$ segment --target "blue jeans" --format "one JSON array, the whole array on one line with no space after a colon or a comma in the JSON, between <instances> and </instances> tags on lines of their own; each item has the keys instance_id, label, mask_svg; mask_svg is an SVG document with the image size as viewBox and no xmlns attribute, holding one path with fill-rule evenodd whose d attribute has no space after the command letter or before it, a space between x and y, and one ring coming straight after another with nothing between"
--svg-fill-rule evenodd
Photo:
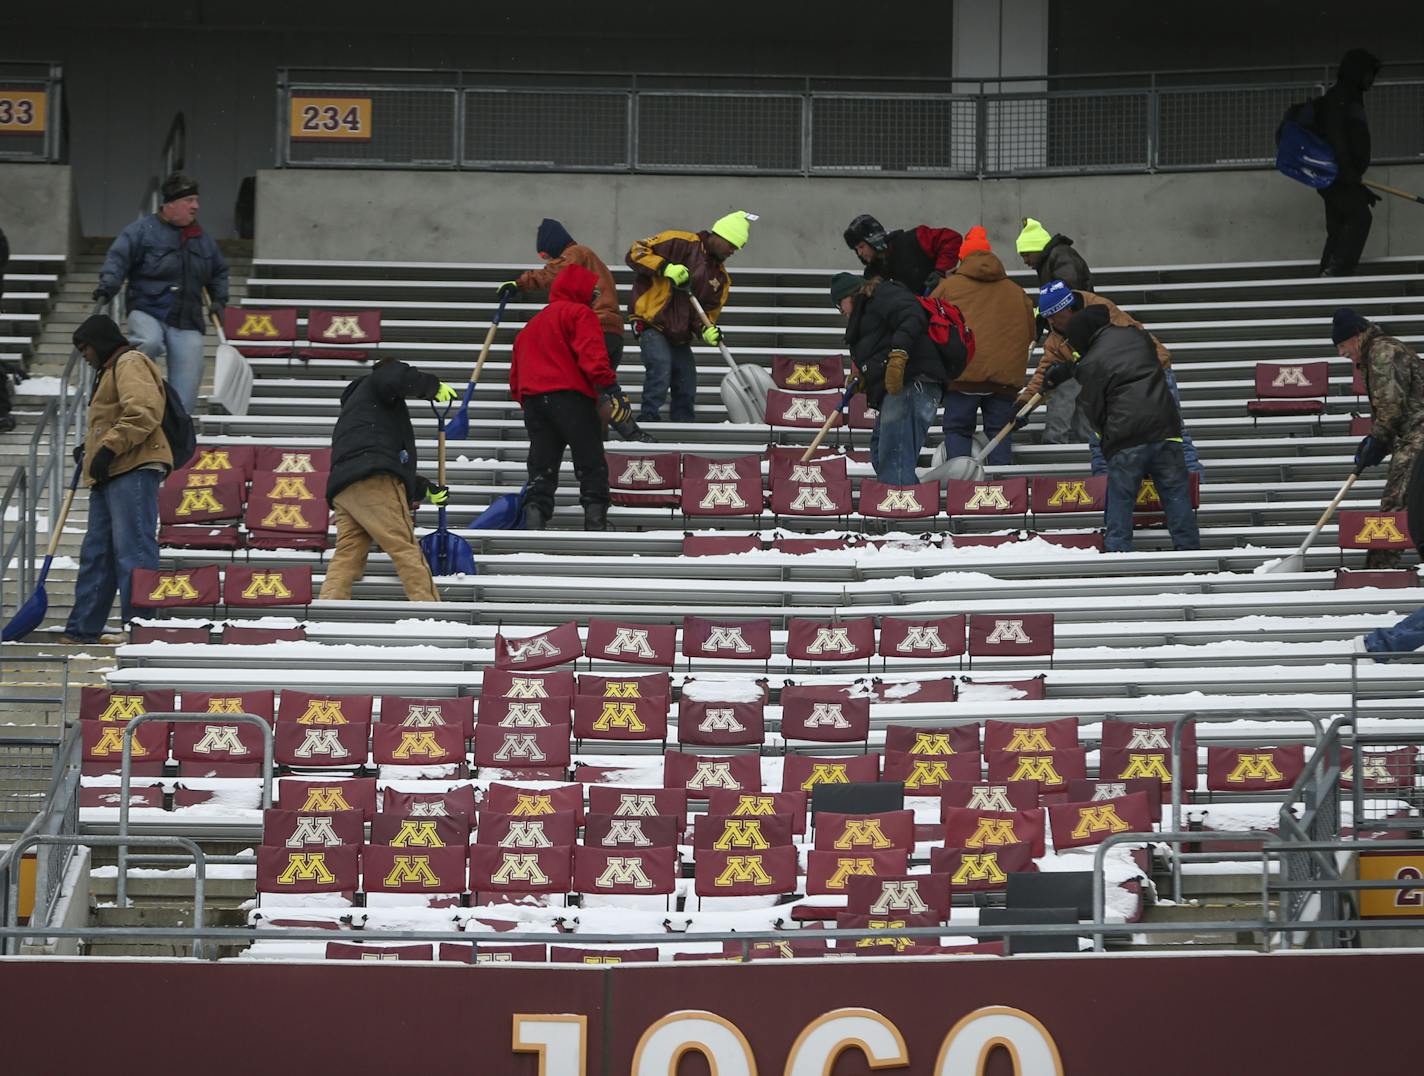
<instances>
[{"instance_id":1,"label":"blue jeans","mask_svg":"<svg viewBox=\"0 0 1424 1076\"><path fill-rule=\"evenodd\" d=\"M1183 418L1181 434L1186 468L1189 472L1194 472L1204 477L1204 468ZM1089 443L1091 458L1091 473L1096 476L1107 474L1107 465L1102 453L1100 439L1095 431L1089 431ZM1172 371L1168 369L1165 373L1169 390L1180 411L1180 394Z\"/></svg>"},{"instance_id":2,"label":"blue jeans","mask_svg":"<svg viewBox=\"0 0 1424 1076\"><path fill-rule=\"evenodd\" d=\"M1365 648L1372 653L1399 653L1413 651L1424 645L1424 607L1408 615L1392 627L1377 629L1365 635L1364 640Z\"/></svg>"},{"instance_id":3,"label":"blue jeans","mask_svg":"<svg viewBox=\"0 0 1424 1076\"><path fill-rule=\"evenodd\" d=\"M199 331L179 329L161 322L151 315L142 311L135 310L128 313L128 336L131 344L157 362L160 357L165 357L166 378L177 393L190 414L195 411L204 370L203 335Z\"/></svg>"},{"instance_id":4,"label":"blue jeans","mask_svg":"<svg viewBox=\"0 0 1424 1076\"><path fill-rule=\"evenodd\" d=\"M943 395L943 387L936 383L917 381L906 386L899 395L886 394L879 409L879 416L871 437L870 454L877 480L892 485L911 485L917 483L916 463L930 428L938 412Z\"/></svg>"},{"instance_id":5,"label":"blue jeans","mask_svg":"<svg viewBox=\"0 0 1424 1076\"><path fill-rule=\"evenodd\" d=\"M945 393L944 418L943 423L947 458L970 456L973 451L972 439L978 414L982 409L984 434L991 440L1007 424L1013 420L1016 411L1013 396L1004 397L991 394L976 395L950 390ZM990 465L1008 465L1012 463L1012 432L986 457Z\"/></svg>"},{"instance_id":6,"label":"blue jeans","mask_svg":"<svg viewBox=\"0 0 1424 1076\"><path fill-rule=\"evenodd\" d=\"M163 470L139 469L123 473L90 489L87 531L82 544L73 605L65 633L76 639L95 641L104 632L116 589L121 597L122 620L127 624L135 614L131 599L131 577L133 568L158 569L159 549L156 536L158 513L158 491L164 476Z\"/></svg>"},{"instance_id":7,"label":"blue jeans","mask_svg":"<svg viewBox=\"0 0 1424 1076\"><path fill-rule=\"evenodd\" d=\"M661 422L661 410L671 384L670 420L674 422L695 422L695 404L697 381L696 365L692 350L689 344L672 345L660 331L646 326L638 336L644 371L644 380L639 417L640 422Z\"/></svg>"},{"instance_id":8,"label":"blue jeans","mask_svg":"<svg viewBox=\"0 0 1424 1076\"><path fill-rule=\"evenodd\" d=\"M1179 550L1200 549L1199 531L1191 506L1190 489L1182 444L1175 441L1160 441L1120 450L1107 460L1108 487L1105 514L1106 529L1105 548L1107 552L1131 552L1133 547L1133 512L1143 478L1150 475L1157 490L1175 548Z\"/></svg>"}]
</instances>

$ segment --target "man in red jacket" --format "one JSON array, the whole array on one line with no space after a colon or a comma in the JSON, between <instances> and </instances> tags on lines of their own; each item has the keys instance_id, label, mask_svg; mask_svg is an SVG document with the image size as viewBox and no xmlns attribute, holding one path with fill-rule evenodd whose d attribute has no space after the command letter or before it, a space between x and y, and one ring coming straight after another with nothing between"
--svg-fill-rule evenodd
<instances>
[{"instance_id":1,"label":"man in red jacket","mask_svg":"<svg viewBox=\"0 0 1424 1076\"><path fill-rule=\"evenodd\" d=\"M515 338L510 376L511 395L522 407L530 444L527 463L526 527L542 530L553 513L558 474L566 445L571 450L587 530L608 530L609 491L607 465L603 450L600 408L614 425L628 422L633 412L611 368L598 316L590 306L597 296L597 277L582 265L569 264L552 280L549 305L533 317Z\"/></svg>"}]
</instances>

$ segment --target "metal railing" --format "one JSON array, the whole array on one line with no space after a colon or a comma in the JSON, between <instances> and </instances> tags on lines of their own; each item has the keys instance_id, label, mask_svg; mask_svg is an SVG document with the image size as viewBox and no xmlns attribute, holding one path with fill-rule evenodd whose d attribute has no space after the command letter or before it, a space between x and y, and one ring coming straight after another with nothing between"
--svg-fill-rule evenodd
<instances>
[{"instance_id":1,"label":"metal railing","mask_svg":"<svg viewBox=\"0 0 1424 1076\"><path fill-rule=\"evenodd\" d=\"M28 839L39 837L76 837L78 830L78 819L82 737L77 721L70 725L54 754L52 773L42 809L38 811L13 844L0 855L0 904L3 915L0 920L9 926L17 920L19 864ZM30 917L32 925L47 923L60 895L74 843L59 845L63 849L56 858L45 846L37 854L34 910Z\"/></svg>"},{"instance_id":2,"label":"metal railing","mask_svg":"<svg viewBox=\"0 0 1424 1076\"><path fill-rule=\"evenodd\" d=\"M493 170L971 178L997 176L1272 167L1275 129L1288 105L1319 94L1331 83L1329 66L1224 71L933 80L790 77L674 76L442 71L408 69L278 68L277 166ZM1389 64L1367 99L1377 162L1424 159L1424 64ZM301 101L369 101L367 125L353 137L322 138L291 129L302 113Z\"/></svg>"},{"instance_id":3,"label":"metal railing","mask_svg":"<svg viewBox=\"0 0 1424 1076\"><path fill-rule=\"evenodd\" d=\"M9 129L0 140L0 161L54 163L64 159L66 150L64 125L63 68L59 62L0 60L0 112L6 122L22 125Z\"/></svg>"},{"instance_id":4,"label":"metal railing","mask_svg":"<svg viewBox=\"0 0 1424 1076\"><path fill-rule=\"evenodd\" d=\"M170 174L184 170L186 154L186 123L184 113L179 111L173 117L159 154L158 174L149 177L139 206L139 217L155 213L162 203L161 194L162 183Z\"/></svg>"},{"instance_id":5,"label":"metal railing","mask_svg":"<svg viewBox=\"0 0 1424 1076\"><path fill-rule=\"evenodd\" d=\"M207 712L178 711L139 714L127 722L121 736L121 756L116 905L121 908L128 906L127 894L128 846L130 842L129 822L133 735L136 729L143 724L158 721L168 724L233 722L256 725L261 732L263 740L262 783L261 805L264 812L272 805L273 739L271 726L262 717L247 713L217 715ZM213 862L249 862L243 857L208 857ZM162 856L146 856L144 862L162 862Z\"/></svg>"}]
</instances>

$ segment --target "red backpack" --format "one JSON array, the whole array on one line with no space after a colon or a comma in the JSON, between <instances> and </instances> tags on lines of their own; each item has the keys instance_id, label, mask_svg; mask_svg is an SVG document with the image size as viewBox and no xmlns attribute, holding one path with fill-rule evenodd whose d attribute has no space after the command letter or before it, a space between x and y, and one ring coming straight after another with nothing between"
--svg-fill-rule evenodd
<instances>
[{"instance_id":1,"label":"red backpack","mask_svg":"<svg viewBox=\"0 0 1424 1076\"><path fill-rule=\"evenodd\" d=\"M958 307L937 298L918 296L918 300L929 317L928 336L938 349L950 380L957 378L973 359L975 348L974 334L966 324Z\"/></svg>"}]
</instances>

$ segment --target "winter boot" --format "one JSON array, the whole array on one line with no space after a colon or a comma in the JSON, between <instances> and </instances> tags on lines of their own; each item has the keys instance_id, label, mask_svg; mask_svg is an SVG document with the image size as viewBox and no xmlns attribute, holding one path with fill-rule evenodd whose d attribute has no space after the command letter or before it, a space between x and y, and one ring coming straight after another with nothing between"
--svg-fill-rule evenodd
<instances>
[{"instance_id":1,"label":"winter boot","mask_svg":"<svg viewBox=\"0 0 1424 1076\"><path fill-rule=\"evenodd\" d=\"M607 521L608 505L591 505L584 508L584 529L591 531L605 531L614 529Z\"/></svg>"},{"instance_id":2,"label":"winter boot","mask_svg":"<svg viewBox=\"0 0 1424 1076\"><path fill-rule=\"evenodd\" d=\"M542 530L546 528L548 518L539 507L532 505L525 505L525 529L534 530Z\"/></svg>"}]
</instances>

